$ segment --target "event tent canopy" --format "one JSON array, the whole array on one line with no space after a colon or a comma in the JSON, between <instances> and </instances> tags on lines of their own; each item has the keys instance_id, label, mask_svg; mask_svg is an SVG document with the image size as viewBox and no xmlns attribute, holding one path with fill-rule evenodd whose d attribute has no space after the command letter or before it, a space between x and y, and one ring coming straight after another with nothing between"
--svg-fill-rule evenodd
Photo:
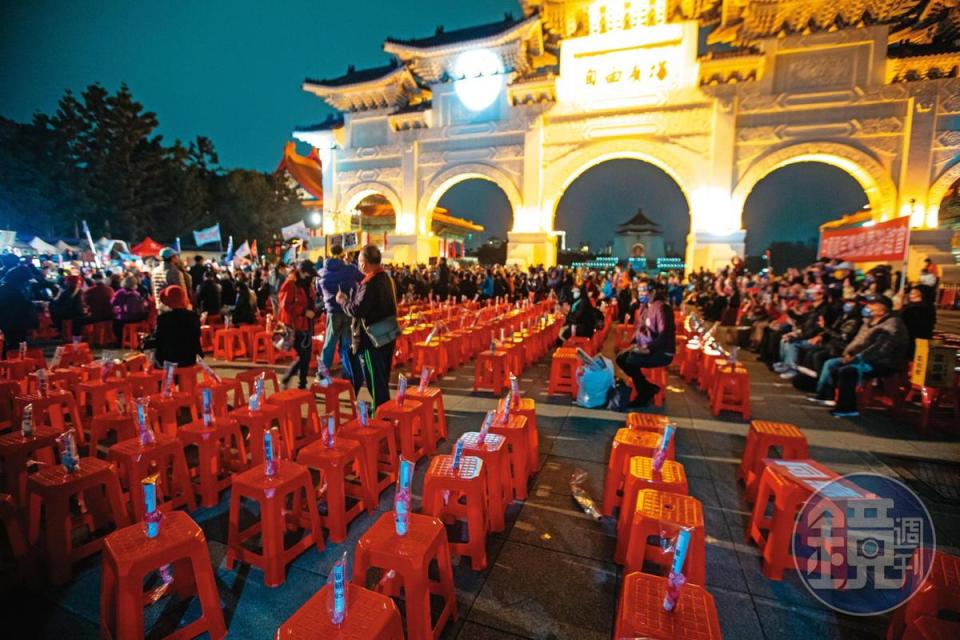
<instances>
[{"instance_id":1,"label":"event tent canopy","mask_svg":"<svg viewBox=\"0 0 960 640\"><path fill-rule=\"evenodd\" d=\"M165 248L162 244L158 243L148 236L140 243L132 247L130 253L143 257L155 257L159 256L161 250Z\"/></svg>"}]
</instances>

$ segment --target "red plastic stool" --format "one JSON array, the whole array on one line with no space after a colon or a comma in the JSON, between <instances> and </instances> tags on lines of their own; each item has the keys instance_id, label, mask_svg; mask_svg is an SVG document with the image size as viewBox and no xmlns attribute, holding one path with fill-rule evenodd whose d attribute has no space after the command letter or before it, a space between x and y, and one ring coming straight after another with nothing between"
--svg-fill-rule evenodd
<instances>
[{"instance_id":1,"label":"red plastic stool","mask_svg":"<svg viewBox=\"0 0 960 640\"><path fill-rule=\"evenodd\" d=\"M617 618L614 635L615 639L643 638L653 640L721 640L722 636L714 599L703 586L687 583L681 589L678 601L672 612L663 611L663 601L668 589L667 578L640 572L633 572L625 576L617 611Z\"/></svg>"},{"instance_id":2,"label":"red plastic stool","mask_svg":"<svg viewBox=\"0 0 960 640\"><path fill-rule=\"evenodd\" d=\"M574 336L565 340L563 347L569 349L575 350L578 348L582 349L590 355L594 355L592 342L590 338L578 336Z\"/></svg>"},{"instance_id":3,"label":"red plastic stool","mask_svg":"<svg viewBox=\"0 0 960 640\"><path fill-rule=\"evenodd\" d=\"M432 436L433 449L437 443L447 438L447 422L445 414L442 391L439 387L427 387L425 391L421 393L418 386L413 386L406 391L407 397L424 404L428 405L431 416L430 432Z\"/></svg>"},{"instance_id":4,"label":"red plastic stool","mask_svg":"<svg viewBox=\"0 0 960 640\"><path fill-rule=\"evenodd\" d=\"M955 620L960 612L960 557L940 552L932 552L932 557L928 556L931 567L928 577L913 597L906 603L893 612L886 636L887 640L897 640L910 637L910 633L922 638L954 638L958 635L926 635L928 623L924 622L924 618L951 618ZM918 562L923 561L924 550L918 548L914 553L913 560L915 568ZM910 577L916 581L923 577L914 575Z\"/></svg>"},{"instance_id":5,"label":"red plastic stool","mask_svg":"<svg viewBox=\"0 0 960 640\"><path fill-rule=\"evenodd\" d=\"M666 367L659 367L655 368L645 368L641 370L647 381L658 386L661 389L654 395L653 404L656 407L662 407L665 401L666 388L667 384Z\"/></svg>"},{"instance_id":6,"label":"red plastic stool","mask_svg":"<svg viewBox=\"0 0 960 640\"><path fill-rule=\"evenodd\" d=\"M78 405L85 425L89 424L93 416L102 415L112 410L118 393L123 393L129 402L134 398L131 385L127 381L123 378L110 378L105 381L93 380L79 383L75 391Z\"/></svg>"},{"instance_id":7,"label":"red plastic stool","mask_svg":"<svg viewBox=\"0 0 960 640\"><path fill-rule=\"evenodd\" d=\"M668 493L650 489L645 489L640 492L634 505L631 525L627 532L626 550L624 560L624 572L643 571L645 561L657 565L665 572L669 571L672 555L662 553L659 543L662 536L673 537L683 526L693 529L683 572L690 583L705 586L705 536L702 506L699 500L685 495ZM651 545L650 539L657 540Z\"/></svg>"},{"instance_id":8,"label":"red plastic stool","mask_svg":"<svg viewBox=\"0 0 960 640\"><path fill-rule=\"evenodd\" d=\"M123 503L120 485L116 469L111 463L97 458L81 457L77 472L69 473L59 464L42 468L28 477L27 486L30 494L29 517L29 539L32 547L39 543L42 515L45 520L45 548L51 582L58 585L68 582L72 575L72 564L101 550L103 538L92 535L90 540L79 545L74 544L73 530L80 523L71 514L70 504L73 497L82 494L88 513L79 519L91 531L99 530L107 519L119 528L130 524Z\"/></svg>"},{"instance_id":9,"label":"red plastic stool","mask_svg":"<svg viewBox=\"0 0 960 640\"><path fill-rule=\"evenodd\" d=\"M459 473L453 470L453 455L437 455L431 458L424 480L422 510L425 514L435 516L449 526L455 525L458 521L466 522L466 542L449 542L453 552L470 558L472 570L483 571L487 567L486 538L488 518L487 511L488 500L486 471L481 458L462 455Z\"/></svg>"},{"instance_id":10,"label":"red plastic stool","mask_svg":"<svg viewBox=\"0 0 960 640\"><path fill-rule=\"evenodd\" d=\"M626 426L629 430L640 431L647 431L659 434L663 433L667 425L671 423L670 418L663 415L634 412L627 413Z\"/></svg>"},{"instance_id":11,"label":"red plastic stool","mask_svg":"<svg viewBox=\"0 0 960 640\"><path fill-rule=\"evenodd\" d=\"M429 406L407 398L402 406L398 405L396 399L392 399L378 407L376 411L376 417L383 420L387 420L395 425L401 455L407 460L416 461L427 454L429 426L426 424L424 408Z\"/></svg>"},{"instance_id":12,"label":"red plastic stool","mask_svg":"<svg viewBox=\"0 0 960 640\"><path fill-rule=\"evenodd\" d=\"M440 340L435 338L429 343L423 342L419 342L414 345L414 371L418 373L425 367L432 368L431 380L435 380L442 377L449 369L449 360L447 347Z\"/></svg>"},{"instance_id":13,"label":"red plastic stool","mask_svg":"<svg viewBox=\"0 0 960 640\"><path fill-rule=\"evenodd\" d=\"M197 407L192 396L187 392L173 392L169 397L161 394L153 394L148 397L150 409L156 411L159 421L161 431L167 435L176 436L180 425L179 415L185 412L189 415L188 422L195 422L198 418Z\"/></svg>"},{"instance_id":14,"label":"red plastic stool","mask_svg":"<svg viewBox=\"0 0 960 640\"><path fill-rule=\"evenodd\" d=\"M605 480L602 507L603 514L609 516L613 515L615 508L622 506L622 496L621 492L628 467L628 462L633 456L648 457L653 457L661 441L661 436L655 433L622 428L617 431L612 443ZM665 458L673 461L675 452L675 437L671 439Z\"/></svg>"},{"instance_id":15,"label":"red plastic stool","mask_svg":"<svg viewBox=\"0 0 960 640\"><path fill-rule=\"evenodd\" d=\"M210 353L214 351L215 343L215 336L217 329L217 327L210 325L202 325L200 337L201 347L204 353Z\"/></svg>"},{"instance_id":16,"label":"red plastic stool","mask_svg":"<svg viewBox=\"0 0 960 640\"><path fill-rule=\"evenodd\" d=\"M230 411L229 417L237 422L244 436L252 464L256 465L265 462L265 456L263 439L264 433L275 426L279 428L280 440L277 446L278 457L288 460L292 460L294 456L289 443L284 439L283 418L283 412L281 406L268 403L263 403L257 411L251 411L248 405Z\"/></svg>"},{"instance_id":17,"label":"red plastic stool","mask_svg":"<svg viewBox=\"0 0 960 640\"><path fill-rule=\"evenodd\" d=\"M162 389L162 384L163 376L159 371L154 371L130 373L126 376L126 380L130 384L134 397L138 398L160 393Z\"/></svg>"},{"instance_id":18,"label":"red plastic stool","mask_svg":"<svg viewBox=\"0 0 960 640\"><path fill-rule=\"evenodd\" d=\"M175 369L174 378L175 385L177 390L188 394L193 397L197 387L205 378L205 373L202 367L198 365L191 365L189 366L180 366Z\"/></svg>"},{"instance_id":19,"label":"red plastic stool","mask_svg":"<svg viewBox=\"0 0 960 640\"><path fill-rule=\"evenodd\" d=\"M614 326L614 350L619 353L621 351L625 349L633 343L636 330L636 324L625 324L619 323Z\"/></svg>"},{"instance_id":20,"label":"red plastic stool","mask_svg":"<svg viewBox=\"0 0 960 640\"><path fill-rule=\"evenodd\" d=\"M763 460L772 457L770 449L779 449L780 459L804 459L809 457L807 440L797 427L791 424L757 420L753 420L748 431L745 448L736 477L744 482L746 499L750 504L755 500L760 476L765 466Z\"/></svg>"},{"instance_id":21,"label":"red plastic stool","mask_svg":"<svg viewBox=\"0 0 960 640\"><path fill-rule=\"evenodd\" d=\"M309 471L303 466L284 460L278 460L276 474L271 477L266 476L265 465L258 465L234 477L230 500L228 539L226 566L232 569L237 561L252 564L263 570L265 586L279 587L285 580L286 565L312 545L320 552L325 548L319 516L316 505L315 494ZM240 529L240 501L243 497L259 504L259 521L244 530ZM285 531L304 529L301 539L286 549L284 543ZM244 542L258 534L262 535L262 551L258 553L244 546ZM292 497L292 511L286 508L287 497Z\"/></svg>"},{"instance_id":22,"label":"red plastic stool","mask_svg":"<svg viewBox=\"0 0 960 640\"><path fill-rule=\"evenodd\" d=\"M840 476L813 460L796 460L792 461L765 459L765 470L761 474L747 538L756 543L761 550L763 562L762 572L766 577L781 581L785 569L795 567L795 562L791 551L793 530L797 514L814 490L807 482L829 482ZM774 501L771 515L766 515L769 501Z\"/></svg>"},{"instance_id":23,"label":"red plastic stool","mask_svg":"<svg viewBox=\"0 0 960 640\"><path fill-rule=\"evenodd\" d=\"M219 501L219 493L231 486L231 472L236 472L248 468L246 450L242 434L236 421L230 418L215 418L208 427L199 419L178 429L177 436L184 449L193 446L197 447L197 466L190 469L191 478L195 478L198 482L197 489L203 507L214 507Z\"/></svg>"},{"instance_id":24,"label":"red plastic stool","mask_svg":"<svg viewBox=\"0 0 960 640\"><path fill-rule=\"evenodd\" d=\"M149 322L136 322L134 323L125 323L123 327L121 345L122 349L136 350L140 348L140 333L148 333L151 331Z\"/></svg>"},{"instance_id":25,"label":"red plastic stool","mask_svg":"<svg viewBox=\"0 0 960 640\"><path fill-rule=\"evenodd\" d=\"M19 425L26 404L33 404L33 419L35 425L44 424L55 427L62 432L72 428L76 430L78 438L77 443L79 447L85 440L86 433L77 402L73 394L67 391L50 390L46 396L33 395L31 394L14 396L14 404L15 424Z\"/></svg>"},{"instance_id":26,"label":"red plastic stool","mask_svg":"<svg viewBox=\"0 0 960 640\"><path fill-rule=\"evenodd\" d=\"M460 439L464 444L464 455L475 456L483 461L486 472L488 504L487 502L488 528L490 532L502 532L505 527L505 512L513 500L512 482L506 440L503 436L488 432L483 444L479 443L479 432L465 432Z\"/></svg>"},{"instance_id":27,"label":"red plastic stool","mask_svg":"<svg viewBox=\"0 0 960 640\"><path fill-rule=\"evenodd\" d=\"M617 563L622 564L625 556L628 536L632 523L638 496L641 490L651 489L663 492L688 495L688 484L683 465L670 460L665 460L659 474L653 471L653 458L634 456L628 461L628 472L624 483L623 498L617 524L617 542L614 559Z\"/></svg>"},{"instance_id":28,"label":"red plastic stool","mask_svg":"<svg viewBox=\"0 0 960 640\"><path fill-rule=\"evenodd\" d=\"M198 410L202 411L202 395L204 389L210 389L212 398L212 412L214 416L225 417L233 409L243 406L246 401L244 397L242 381L232 378L224 378L218 382L206 380L198 385L194 395Z\"/></svg>"},{"instance_id":29,"label":"red plastic stool","mask_svg":"<svg viewBox=\"0 0 960 640\"><path fill-rule=\"evenodd\" d=\"M232 361L239 358L247 357L247 346L244 331L236 328L222 328L215 331L214 342L214 358Z\"/></svg>"},{"instance_id":30,"label":"red plastic stool","mask_svg":"<svg viewBox=\"0 0 960 640\"><path fill-rule=\"evenodd\" d=\"M550 374L548 386L548 395L568 394L575 398L578 391L578 385L576 373L580 363L575 351L567 349L557 349L552 356Z\"/></svg>"},{"instance_id":31,"label":"red plastic stool","mask_svg":"<svg viewBox=\"0 0 960 640\"><path fill-rule=\"evenodd\" d=\"M402 619L396 606L391 598L347 582L347 611L344 621L338 625L332 623L329 603L333 597L331 584L326 584L280 626L275 636L276 640L315 640L319 638L339 638L345 640L404 640Z\"/></svg>"},{"instance_id":32,"label":"red plastic stool","mask_svg":"<svg viewBox=\"0 0 960 640\"><path fill-rule=\"evenodd\" d=\"M700 360L698 365L697 378L697 383L700 390L710 392L714 383L719 365L726 361L721 351L711 347L705 347L700 350L699 354Z\"/></svg>"},{"instance_id":33,"label":"red plastic stool","mask_svg":"<svg viewBox=\"0 0 960 640\"><path fill-rule=\"evenodd\" d=\"M738 364L725 364L721 363L718 366L711 393L711 414L718 417L720 412L725 410L740 413L744 420L749 420L751 415L750 404L750 385L749 374L746 368Z\"/></svg>"},{"instance_id":34,"label":"red plastic stool","mask_svg":"<svg viewBox=\"0 0 960 640\"><path fill-rule=\"evenodd\" d=\"M539 439L536 416L536 401L531 398L524 398L520 397L511 409L512 413L525 417L527 419L528 441L528 466L530 473L534 473L538 471L540 467L539 450ZM505 408L506 398L501 398L498 403L497 413L502 413Z\"/></svg>"},{"instance_id":35,"label":"red plastic stool","mask_svg":"<svg viewBox=\"0 0 960 640\"><path fill-rule=\"evenodd\" d=\"M334 441L334 447L328 447L324 441L316 441L302 448L297 455L297 463L318 473L315 496L326 505L326 514L321 516L321 522L328 531L330 540L336 543L342 542L347 538L347 525L363 512L367 505L374 505L378 502L371 487L366 481L369 477L364 467L365 460L360 442L337 436ZM368 511L373 512L376 506L371 506Z\"/></svg>"},{"instance_id":36,"label":"red plastic stool","mask_svg":"<svg viewBox=\"0 0 960 640\"><path fill-rule=\"evenodd\" d=\"M117 443L109 449L108 460L116 464L120 477L126 481L135 520L142 521L146 514L141 481L149 475L158 474L157 499L158 508L164 511L185 507L192 512L197 506L183 448L177 438L161 434L155 434L156 443L144 445L136 437Z\"/></svg>"},{"instance_id":37,"label":"red plastic stool","mask_svg":"<svg viewBox=\"0 0 960 640\"><path fill-rule=\"evenodd\" d=\"M166 565L172 565L173 579L172 588L182 598L197 595L201 606L201 617L167 637L190 638L206 633L213 639L226 637L227 632L205 536L199 526L185 513L175 511L164 515L158 535L154 538L147 538L144 524L138 523L113 532L104 539L101 585L101 635L106 638L144 638L144 601L143 582L145 576Z\"/></svg>"},{"instance_id":38,"label":"red plastic stool","mask_svg":"<svg viewBox=\"0 0 960 640\"><path fill-rule=\"evenodd\" d=\"M27 539L20 518L20 510L12 495L0 493L0 522L3 526L13 557L17 563L18 578L25 581L32 586L36 582L35 575L28 553Z\"/></svg>"},{"instance_id":39,"label":"red plastic stool","mask_svg":"<svg viewBox=\"0 0 960 640\"><path fill-rule=\"evenodd\" d=\"M267 402L280 406L284 415L284 437L290 444L291 449L294 453L307 444L321 438L320 418L313 393L306 390L287 389L275 393L267 398Z\"/></svg>"},{"instance_id":40,"label":"red plastic stool","mask_svg":"<svg viewBox=\"0 0 960 640\"><path fill-rule=\"evenodd\" d=\"M54 449L56 445L56 438L62 433L59 428L42 425L34 425L34 436L24 438L19 429L0 435L0 467L2 471L3 486L4 492L12 495L20 507L27 507L27 494L28 460L37 459L44 464L51 465L55 464Z\"/></svg>"},{"instance_id":41,"label":"red plastic stool","mask_svg":"<svg viewBox=\"0 0 960 640\"><path fill-rule=\"evenodd\" d=\"M477 355L473 391L490 390L497 396L502 395L504 390L508 385L508 375L507 353L501 349L495 352L483 351Z\"/></svg>"},{"instance_id":42,"label":"red plastic stool","mask_svg":"<svg viewBox=\"0 0 960 640\"><path fill-rule=\"evenodd\" d=\"M700 344L691 341L686 343L680 352L681 356L679 372L681 377L685 382L690 383L697 379L699 366Z\"/></svg>"},{"instance_id":43,"label":"red plastic stool","mask_svg":"<svg viewBox=\"0 0 960 640\"><path fill-rule=\"evenodd\" d=\"M381 516L361 537L356 546L354 569L354 583L366 585L368 569L378 568L385 577L378 582L377 591L398 596L401 585L404 591L406 614L406 636L411 639L438 638L449 620L457 621L458 617L450 551L443 522L426 515L411 513L407 535L400 536L395 532L394 514L390 512ZM432 625L431 594L443 597L443 606L437 618L436 625ZM429 569L434 560L438 565L438 581L430 578Z\"/></svg>"},{"instance_id":44,"label":"red plastic stool","mask_svg":"<svg viewBox=\"0 0 960 640\"><path fill-rule=\"evenodd\" d=\"M248 398L253 395L255 382L260 374L264 374L264 392L265 396L269 396L271 392L268 391L267 383L271 384L273 388L272 393L278 393L281 389L279 381L276 371L272 369L260 368L251 368L235 373L235 379L240 380L245 386L245 396Z\"/></svg>"},{"instance_id":45,"label":"red plastic stool","mask_svg":"<svg viewBox=\"0 0 960 640\"><path fill-rule=\"evenodd\" d=\"M390 421L370 417L366 426L361 425L358 419L346 423L339 431L340 436L360 442L365 459L364 470L368 476L367 486L372 487L375 498L396 482L399 469L399 459L394 424ZM369 506L375 509L378 501L374 498Z\"/></svg>"},{"instance_id":46,"label":"red plastic stool","mask_svg":"<svg viewBox=\"0 0 960 640\"><path fill-rule=\"evenodd\" d=\"M530 474L528 444L530 439L527 420L523 415L511 414L508 422L504 423L495 419L488 432L503 436L506 440L511 473L513 494L517 499L524 500L528 494L528 483Z\"/></svg>"},{"instance_id":47,"label":"red plastic stool","mask_svg":"<svg viewBox=\"0 0 960 640\"><path fill-rule=\"evenodd\" d=\"M319 383L313 384L310 389L314 394L322 396L324 400L324 412L335 416L336 423L338 427L356 417L355 403L356 399L353 383L348 380L339 378L329 378L325 386ZM345 393L349 402L349 416L342 410L342 397Z\"/></svg>"},{"instance_id":48,"label":"red plastic stool","mask_svg":"<svg viewBox=\"0 0 960 640\"><path fill-rule=\"evenodd\" d=\"M136 427L134 415L129 413L121 413L112 411L105 414L92 417L88 431L89 445L89 455L99 456L101 452L100 447L101 441L106 445L107 436L111 433L116 435L115 443L136 437Z\"/></svg>"}]
</instances>

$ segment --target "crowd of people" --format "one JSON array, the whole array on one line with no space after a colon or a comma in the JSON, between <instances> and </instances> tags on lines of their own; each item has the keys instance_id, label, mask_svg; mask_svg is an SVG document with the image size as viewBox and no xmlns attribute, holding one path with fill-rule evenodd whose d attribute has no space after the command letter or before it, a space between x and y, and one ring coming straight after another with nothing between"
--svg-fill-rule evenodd
<instances>
[{"instance_id":1,"label":"crowd of people","mask_svg":"<svg viewBox=\"0 0 960 640\"><path fill-rule=\"evenodd\" d=\"M645 379L643 369L667 366L675 356L674 308L695 309L707 325L736 326L739 346L755 350L759 358L782 377L811 392L811 399L841 416L856 415L854 389L861 380L902 372L912 358L914 339L931 337L937 317L934 302L937 283L934 267L927 262L919 282L900 291L898 275L883 265L861 274L850 264L828 259L774 276L768 269L754 275L736 258L720 272L664 273L653 276L634 272L627 263L610 270L448 264L444 258L431 265L381 265L380 251L371 244L349 261L338 245L322 263L228 266L196 256L188 266L173 249L164 249L156 266L127 265L120 269L62 268L50 262L36 265L4 255L0 275L0 308L16 312L0 314L5 350L17 345L36 329L42 306L46 306L55 328L67 339L88 324L111 321L118 341L125 323L142 322L158 311L156 329L147 344L157 349L157 359L188 364L201 354L199 315L229 317L234 325L253 324L270 312L289 333L289 344L298 356L284 377L284 383L306 387L317 320L323 315L325 341L319 358L329 370L337 352L346 378L367 386L378 404L387 398L398 302L478 299L531 300L554 299L565 316L561 337L590 337L603 326L602 306L616 302L617 322L635 321L637 327L630 347L617 354L616 363L633 385L632 406L647 405L660 389Z\"/></svg>"}]
</instances>

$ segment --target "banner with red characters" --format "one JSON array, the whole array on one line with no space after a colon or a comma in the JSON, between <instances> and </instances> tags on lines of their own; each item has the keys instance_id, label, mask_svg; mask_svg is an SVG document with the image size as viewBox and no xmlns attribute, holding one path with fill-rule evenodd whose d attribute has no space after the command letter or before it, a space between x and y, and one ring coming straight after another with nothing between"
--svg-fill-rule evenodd
<instances>
[{"instance_id":1,"label":"banner with red characters","mask_svg":"<svg viewBox=\"0 0 960 640\"><path fill-rule=\"evenodd\" d=\"M895 263L905 261L908 250L910 230L910 216L903 216L895 219L873 225L850 229L837 230L821 229L818 256L824 258L834 258L851 262L888 262Z\"/></svg>"}]
</instances>

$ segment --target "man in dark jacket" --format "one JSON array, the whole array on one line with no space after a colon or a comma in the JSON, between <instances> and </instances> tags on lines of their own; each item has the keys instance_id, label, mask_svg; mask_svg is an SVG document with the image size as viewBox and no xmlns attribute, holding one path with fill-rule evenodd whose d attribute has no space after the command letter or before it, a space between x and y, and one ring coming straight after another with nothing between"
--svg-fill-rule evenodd
<instances>
[{"instance_id":1,"label":"man in dark jacket","mask_svg":"<svg viewBox=\"0 0 960 640\"><path fill-rule=\"evenodd\" d=\"M566 316L564 326L559 334L561 341L574 337L591 338L595 332L596 322L595 310L588 296L582 295L580 288L575 286L571 290L571 299L570 308Z\"/></svg>"},{"instance_id":2,"label":"man in dark jacket","mask_svg":"<svg viewBox=\"0 0 960 640\"><path fill-rule=\"evenodd\" d=\"M359 254L359 268L365 276L351 295L343 291L336 292L336 301L352 319L353 352L360 357L364 379L373 399L374 409L390 400L389 383L396 336L392 331L378 331L389 324L390 317L394 318L393 327L396 327L396 295L393 281L381 265L381 251L374 245L366 245ZM374 336L379 343L374 343ZM356 378L353 383L358 386Z\"/></svg>"},{"instance_id":3,"label":"man in dark jacket","mask_svg":"<svg viewBox=\"0 0 960 640\"><path fill-rule=\"evenodd\" d=\"M38 318L34 305L25 293L28 284L33 277L31 272L26 266L16 266L7 271L0 286L0 328L4 335L2 359L7 359L7 352L16 352L20 343L26 341L31 330L38 326Z\"/></svg>"},{"instance_id":4,"label":"man in dark jacket","mask_svg":"<svg viewBox=\"0 0 960 640\"><path fill-rule=\"evenodd\" d=\"M636 406L646 406L660 390L660 387L647 381L642 372L643 368L656 368L668 366L672 361L675 351L675 327L673 309L664 301L662 292L658 292L657 296L651 300L651 287L645 280L638 285L638 300L640 304L633 345L618 355L616 359L617 364L632 380L638 397L632 404Z\"/></svg>"},{"instance_id":5,"label":"man in dark jacket","mask_svg":"<svg viewBox=\"0 0 960 640\"><path fill-rule=\"evenodd\" d=\"M809 340L815 344L815 348L807 354L807 359L803 366L798 367L799 372L816 380L819 376L825 362L829 359L841 356L848 344L852 341L859 331L863 321L862 308L854 298L842 302L842 312L832 324L823 328L823 333Z\"/></svg>"},{"instance_id":6,"label":"man in dark jacket","mask_svg":"<svg viewBox=\"0 0 960 640\"><path fill-rule=\"evenodd\" d=\"M906 326L909 337L909 358L913 357L916 339L931 339L936 325L936 309L932 302L924 298L923 290L916 285L908 292L908 302L900 311L900 316Z\"/></svg>"},{"instance_id":7,"label":"man in dark jacket","mask_svg":"<svg viewBox=\"0 0 960 640\"><path fill-rule=\"evenodd\" d=\"M907 330L901 319L892 313L892 301L886 296L877 295L869 297L866 304L868 320L861 327L853 341L847 346L841 357L830 359L824 364L818 384L816 397L812 400L824 406L836 407L830 413L836 417L855 417L859 415L856 405L856 387L862 380L890 375L903 369L907 365L909 348ZM836 403L832 399L836 388L838 392Z\"/></svg>"},{"instance_id":8,"label":"man in dark jacket","mask_svg":"<svg viewBox=\"0 0 960 640\"><path fill-rule=\"evenodd\" d=\"M773 365L774 371L781 373L781 377L785 379L791 379L796 376L798 363L802 354L815 348L818 344L824 327L832 324L836 315L833 308L826 300L824 288L820 285L813 285L808 291L813 308L803 317L796 330L789 332L781 338L780 353L780 362Z\"/></svg>"},{"instance_id":9,"label":"man in dark jacket","mask_svg":"<svg viewBox=\"0 0 960 640\"><path fill-rule=\"evenodd\" d=\"M353 358L351 350L350 320L336 299L338 291L352 293L364 276L357 267L342 260L343 247L335 243L330 250L332 257L325 260L317 279L318 292L322 297L326 312L325 340L321 356L323 363L329 370L332 366L335 351L339 350L343 371L343 377L352 380L356 380L355 371L358 361Z\"/></svg>"}]
</instances>

